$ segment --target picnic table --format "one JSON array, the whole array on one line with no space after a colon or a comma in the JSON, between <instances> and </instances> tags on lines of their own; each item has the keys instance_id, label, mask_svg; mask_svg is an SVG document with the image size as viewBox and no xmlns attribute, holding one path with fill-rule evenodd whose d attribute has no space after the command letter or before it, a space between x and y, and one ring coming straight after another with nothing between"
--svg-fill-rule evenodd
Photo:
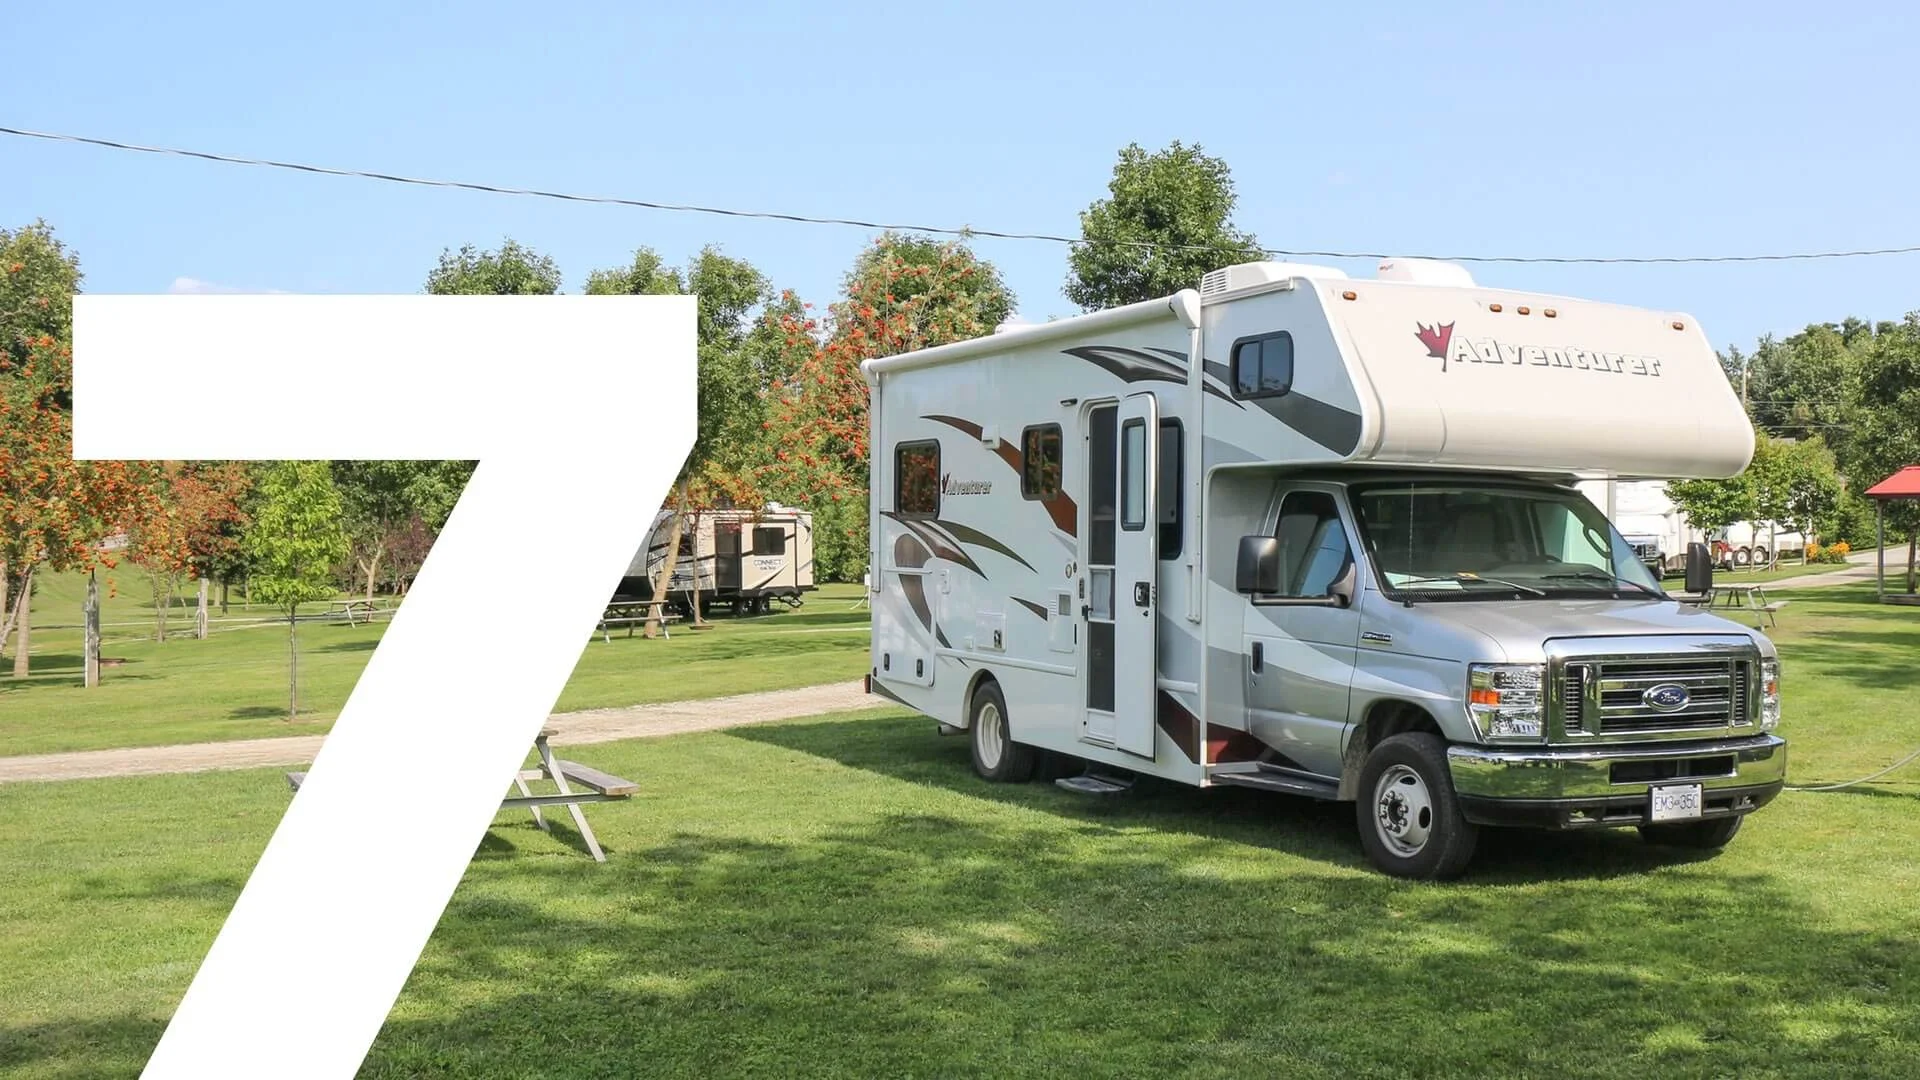
<instances>
[{"instance_id":1,"label":"picnic table","mask_svg":"<svg viewBox=\"0 0 1920 1080\"><path fill-rule=\"evenodd\" d=\"M540 767L518 771L513 782L520 795L503 798L501 810L529 809L538 828L551 832L542 814L542 807L566 805L576 827L596 862L606 863L606 858L580 807L582 803L626 800L638 792L636 783L575 762L556 758L548 744L552 729L543 729L535 740L534 749ZM528 781L552 781L558 793L535 795L528 786ZM297 793L307 775L303 770L285 774L290 787ZM568 781L581 786L582 790L575 790Z\"/></svg>"},{"instance_id":2,"label":"picnic table","mask_svg":"<svg viewBox=\"0 0 1920 1080\"><path fill-rule=\"evenodd\" d=\"M1787 601L1768 601L1765 592L1765 585L1758 583L1717 583L1710 586L1706 596L1705 607L1712 608L1736 609L1752 613L1755 617L1757 629L1762 620L1777 626L1773 614L1786 605Z\"/></svg>"},{"instance_id":3,"label":"picnic table","mask_svg":"<svg viewBox=\"0 0 1920 1080\"><path fill-rule=\"evenodd\" d=\"M607 605L597 626L605 641L610 642L610 627L616 625L626 625L628 638L632 636L633 628L636 624L644 624L656 616L665 637L670 638L670 625L681 620L680 614L665 609L666 600L616 596Z\"/></svg>"},{"instance_id":4,"label":"picnic table","mask_svg":"<svg viewBox=\"0 0 1920 1080\"><path fill-rule=\"evenodd\" d=\"M371 625L375 613L378 609L374 601L364 598L337 599L330 602L329 614L344 614L350 626L354 624L354 611L359 610L365 612L367 622Z\"/></svg>"}]
</instances>

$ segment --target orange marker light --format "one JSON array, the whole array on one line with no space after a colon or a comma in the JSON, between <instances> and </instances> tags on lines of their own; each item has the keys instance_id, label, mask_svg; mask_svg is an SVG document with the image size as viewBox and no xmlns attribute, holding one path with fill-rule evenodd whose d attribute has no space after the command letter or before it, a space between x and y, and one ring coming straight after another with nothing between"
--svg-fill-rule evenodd
<instances>
[{"instance_id":1,"label":"orange marker light","mask_svg":"<svg viewBox=\"0 0 1920 1080\"><path fill-rule=\"evenodd\" d=\"M1516 309L1518 314L1523 316L1530 314L1530 308L1523 306Z\"/></svg>"},{"instance_id":2,"label":"orange marker light","mask_svg":"<svg viewBox=\"0 0 1920 1080\"><path fill-rule=\"evenodd\" d=\"M1676 321L1671 324L1673 329L1677 331L1684 329L1684 325L1681 321Z\"/></svg>"},{"instance_id":3,"label":"orange marker light","mask_svg":"<svg viewBox=\"0 0 1920 1080\"><path fill-rule=\"evenodd\" d=\"M1496 690L1481 688L1471 690L1470 699L1472 704L1496 707L1500 704L1501 698L1500 692Z\"/></svg>"},{"instance_id":4,"label":"orange marker light","mask_svg":"<svg viewBox=\"0 0 1920 1080\"><path fill-rule=\"evenodd\" d=\"M1497 313L1502 311L1502 306L1498 303L1489 304L1489 310L1493 312Z\"/></svg>"},{"instance_id":5,"label":"orange marker light","mask_svg":"<svg viewBox=\"0 0 1920 1080\"><path fill-rule=\"evenodd\" d=\"M1549 308L1543 311L1543 315L1548 318L1554 318L1557 314L1554 309Z\"/></svg>"},{"instance_id":6,"label":"orange marker light","mask_svg":"<svg viewBox=\"0 0 1920 1080\"><path fill-rule=\"evenodd\" d=\"M1343 300L1352 301L1357 300L1357 294L1352 291L1346 291L1342 293Z\"/></svg>"}]
</instances>

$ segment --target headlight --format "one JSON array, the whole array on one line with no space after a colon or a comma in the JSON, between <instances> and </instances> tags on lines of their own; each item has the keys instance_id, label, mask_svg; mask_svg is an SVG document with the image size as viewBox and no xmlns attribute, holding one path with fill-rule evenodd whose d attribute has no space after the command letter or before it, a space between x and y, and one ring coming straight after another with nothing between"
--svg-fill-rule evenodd
<instances>
[{"instance_id":1,"label":"headlight","mask_svg":"<svg viewBox=\"0 0 1920 1080\"><path fill-rule=\"evenodd\" d=\"M1469 666L1468 714L1483 741L1543 741L1545 733L1544 669L1539 665L1476 665Z\"/></svg>"},{"instance_id":2,"label":"headlight","mask_svg":"<svg viewBox=\"0 0 1920 1080\"><path fill-rule=\"evenodd\" d=\"M1763 660L1761 666L1762 690L1762 704L1760 724L1762 730L1772 730L1778 726L1781 715L1781 706L1778 662L1774 660Z\"/></svg>"}]
</instances>

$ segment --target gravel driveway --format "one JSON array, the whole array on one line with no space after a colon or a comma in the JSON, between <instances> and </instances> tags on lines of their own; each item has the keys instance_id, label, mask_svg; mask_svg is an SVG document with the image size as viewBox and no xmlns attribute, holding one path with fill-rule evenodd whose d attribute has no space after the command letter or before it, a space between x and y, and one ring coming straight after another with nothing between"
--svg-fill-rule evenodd
<instances>
[{"instance_id":1,"label":"gravel driveway","mask_svg":"<svg viewBox=\"0 0 1920 1080\"><path fill-rule=\"evenodd\" d=\"M887 705L886 699L864 694L862 682L853 682L710 699L674 702L556 714L550 719L551 743L557 746L689 733ZM313 735L249 740L10 757L0 758L0 782L47 781L301 765L310 764L325 737Z\"/></svg>"}]
</instances>

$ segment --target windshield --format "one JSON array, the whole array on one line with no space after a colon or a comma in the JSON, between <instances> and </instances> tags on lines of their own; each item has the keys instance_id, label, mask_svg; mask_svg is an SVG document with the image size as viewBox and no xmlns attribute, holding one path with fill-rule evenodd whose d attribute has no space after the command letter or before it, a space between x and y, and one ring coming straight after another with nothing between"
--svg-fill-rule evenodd
<instances>
[{"instance_id":1,"label":"windshield","mask_svg":"<svg viewBox=\"0 0 1920 1080\"><path fill-rule=\"evenodd\" d=\"M1352 492L1352 503L1363 538L1388 593L1399 598L1440 599L1525 599L1612 596L1665 596L1657 580L1597 507L1577 493L1547 488L1416 482L1359 487Z\"/></svg>"}]
</instances>

